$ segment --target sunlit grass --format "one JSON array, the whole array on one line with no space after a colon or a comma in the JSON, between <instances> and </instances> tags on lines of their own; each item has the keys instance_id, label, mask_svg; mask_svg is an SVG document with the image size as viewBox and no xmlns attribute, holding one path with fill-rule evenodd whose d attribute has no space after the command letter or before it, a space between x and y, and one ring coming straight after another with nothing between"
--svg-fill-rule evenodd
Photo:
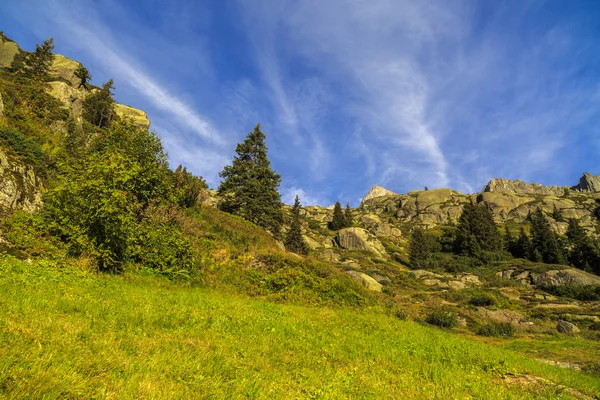
<instances>
[{"instance_id":1,"label":"sunlit grass","mask_svg":"<svg viewBox=\"0 0 600 400\"><path fill-rule=\"evenodd\" d=\"M399 320L370 310L319 308L274 304L138 275L118 276L99 276L70 269L60 270L0 257L0 395L9 398L438 398L570 398L551 386L508 386L501 377L506 374L532 374L591 394L600 393L600 382L590 376L538 363L512 352L456 337L441 330Z\"/></svg>"}]
</instances>

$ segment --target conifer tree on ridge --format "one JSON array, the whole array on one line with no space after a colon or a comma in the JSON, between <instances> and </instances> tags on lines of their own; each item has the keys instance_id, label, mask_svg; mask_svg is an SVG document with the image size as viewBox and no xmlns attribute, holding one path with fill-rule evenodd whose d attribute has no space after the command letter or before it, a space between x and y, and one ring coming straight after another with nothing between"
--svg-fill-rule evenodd
<instances>
[{"instance_id":1,"label":"conifer tree on ridge","mask_svg":"<svg viewBox=\"0 0 600 400\"><path fill-rule=\"evenodd\" d=\"M220 175L223 180L218 189L218 193L223 197L218 206L223 211L237 215L262 227L276 234L279 233L283 218L281 198L278 189L281 179L280 175L271 169L267 154L268 150L265 143L266 135L260 130L260 124L257 124L253 131L249 133L243 142L238 144L236 148L236 154L231 165L225 166Z\"/></svg>"}]
</instances>

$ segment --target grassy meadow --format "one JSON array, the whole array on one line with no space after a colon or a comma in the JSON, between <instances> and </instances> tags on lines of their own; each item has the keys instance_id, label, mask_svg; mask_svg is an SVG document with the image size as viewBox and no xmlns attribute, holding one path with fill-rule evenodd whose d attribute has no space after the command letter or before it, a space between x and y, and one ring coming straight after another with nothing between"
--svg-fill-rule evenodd
<instances>
[{"instance_id":1,"label":"grassy meadow","mask_svg":"<svg viewBox=\"0 0 600 400\"><path fill-rule=\"evenodd\" d=\"M462 338L443 331L386 315L381 309L313 307L272 303L137 273L120 276L98 275L72 266L60 268L41 262L26 262L5 256L0 263L0 398L136 399L181 398L460 398L512 399L517 398L584 398L600 394L600 379L582 373L543 364L512 351Z\"/></svg>"}]
</instances>

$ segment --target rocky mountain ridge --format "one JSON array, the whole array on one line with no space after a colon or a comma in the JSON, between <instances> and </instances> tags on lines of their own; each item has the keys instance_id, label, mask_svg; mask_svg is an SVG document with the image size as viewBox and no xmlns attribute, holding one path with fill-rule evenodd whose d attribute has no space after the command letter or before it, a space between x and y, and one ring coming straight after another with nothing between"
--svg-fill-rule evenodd
<instances>
[{"instance_id":1,"label":"rocky mountain ridge","mask_svg":"<svg viewBox=\"0 0 600 400\"><path fill-rule=\"evenodd\" d=\"M47 92L54 97L63 103L77 122L81 124L82 118L83 99L91 92L82 87L78 88L80 80L75 76L75 72L80 63L65 56L56 53L48 75L53 79L48 84ZM22 56L27 53L20 48L19 44L2 35L0 38L0 69L9 69L16 57ZM115 103L115 111L118 116L124 118L130 118L137 125L143 128L149 128L150 122L145 112L126 105Z\"/></svg>"}]
</instances>

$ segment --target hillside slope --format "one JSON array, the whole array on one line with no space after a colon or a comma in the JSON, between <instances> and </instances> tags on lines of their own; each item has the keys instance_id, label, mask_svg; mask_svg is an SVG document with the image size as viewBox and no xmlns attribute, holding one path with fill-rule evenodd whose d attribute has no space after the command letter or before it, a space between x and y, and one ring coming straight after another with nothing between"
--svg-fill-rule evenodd
<instances>
[{"instance_id":1,"label":"hillside slope","mask_svg":"<svg viewBox=\"0 0 600 400\"><path fill-rule=\"evenodd\" d=\"M536 362L514 353L452 336L440 331L369 311L277 305L167 282L161 279L136 275L99 277L69 268L58 270L51 267L3 258L0 264L0 289L4 295L0 299L0 396L10 398L28 397L45 398L348 398L485 398L489 399L550 398L589 398L600 393L599 380L575 372Z\"/></svg>"}]
</instances>

